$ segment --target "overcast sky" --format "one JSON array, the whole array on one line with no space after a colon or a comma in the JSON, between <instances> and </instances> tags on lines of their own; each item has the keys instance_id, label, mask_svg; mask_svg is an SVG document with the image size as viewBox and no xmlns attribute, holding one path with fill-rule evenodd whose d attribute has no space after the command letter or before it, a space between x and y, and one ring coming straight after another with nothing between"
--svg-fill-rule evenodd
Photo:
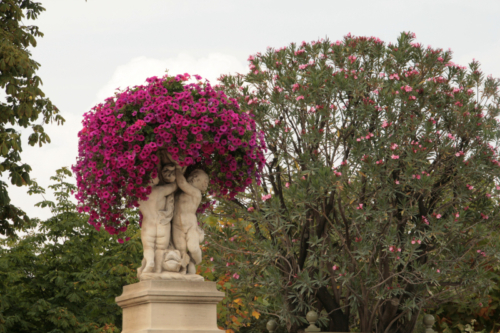
<instances>
[{"instance_id":1,"label":"overcast sky","mask_svg":"<svg viewBox=\"0 0 500 333\"><path fill-rule=\"evenodd\" d=\"M67 122L63 127L47 126L46 130L51 137L52 143L41 148L28 146L26 142L29 131L24 131L22 160L33 167L32 175L44 188L50 184L49 179L57 168L74 164L77 153L77 133L81 128L82 115L97 103L112 95L115 88L144 83L145 78L155 75L162 76L167 68L170 74L186 73L198 74L213 81L222 73L246 72L248 55L265 51L266 47L282 47L292 42L313 41L327 36L334 41L349 33L360 36L376 36L387 42L395 42L401 31L416 32L417 42L454 51L454 62L465 65L474 58L481 61L484 73L500 78L500 1L446 1L442 0L426 1L383 1L377 0L359 1L269 0L265 1L217 0L134 0L39 0L47 10L35 21L45 35L32 52L34 59L42 65L38 75L43 79L43 91L61 111ZM18 188L11 185L9 191L14 203L34 217L47 218L51 212L33 207L40 199L26 195L26 187Z\"/></svg>"}]
</instances>

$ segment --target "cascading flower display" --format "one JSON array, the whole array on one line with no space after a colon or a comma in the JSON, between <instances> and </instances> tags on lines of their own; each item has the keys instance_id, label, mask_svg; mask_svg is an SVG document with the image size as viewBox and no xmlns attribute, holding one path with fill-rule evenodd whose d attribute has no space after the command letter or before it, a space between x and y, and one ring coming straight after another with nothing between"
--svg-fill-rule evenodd
<instances>
[{"instance_id":1,"label":"cascading flower display","mask_svg":"<svg viewBox=\"0 0 500 333\"><path fill-rule=\"evenodd\" d=\"M138 200L146 200L151 191L150 181L157 176L160 160L158 152L164 148L180 166L202 168L211 176L210 195L232 197L241 192L255 179L260 182L259 176L265 161L263 152L266 148L262 133L257 132L252 112L241 110L236 99L227 97L223 90L213 88L209 82L184 83L191 78L189 74L148 78L146 85L136 86L117 93L84 114L83 128L79 133L79 155L73 169L76 175L78 191L76 197L80 204L79 211L89 213L89 222L97 229L104 227L107 232L114 234L125 231L129 223L124 216L124 209L138 207ZM195 75L196 80L201 80L201 76Z\"/></svg>"}]
</instances>

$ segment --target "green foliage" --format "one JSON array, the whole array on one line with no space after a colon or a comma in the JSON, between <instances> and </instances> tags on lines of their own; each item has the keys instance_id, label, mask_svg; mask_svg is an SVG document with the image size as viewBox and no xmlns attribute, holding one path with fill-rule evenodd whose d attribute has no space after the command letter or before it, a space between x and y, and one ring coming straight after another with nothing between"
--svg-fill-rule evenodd
<instances>
[{"instance_id":1,"label":"green foliage","mask_svg":"<svg viewBox=\"0 0 500 333\"><path fill-rule=\"evenodd\" d=\"M59 115L59 111L50 101L39 87L42 83L41 79L35 74L40 65L32 59L29 47L36 47L36 37L43 37L37 26L25 26L22 22L23 18L34 20L44 9L39 3L28 0L5 0L0 3L0 87L6 91L6 102L0 100L0 176L5 172L13 185L20 186L31 184L29 173L32 167L22 162L19 154L22 150L21 143L21 135L16 128L31 126L33 132L29 137L29 144L33 147L36 143L40 146L50 142L50 138L44 131L43 124L54 122L61 125L65 120ZM0 181L0 234L4 235L13 236L15 229L20 229L24 226L29 227L29 218L25 213L11 204L7 189L7 183Z\"/></svg>"},{"instance_id":2,"label":"green foliage","mask_svg":"<svg viewBox=\"0 0 500 333\"><path fill-rule=\"evenodd\" d=\"M437 317L437 328L439 332L446 333L457 333L468 332L472 328L476 331L481 331L495 333L500 332L500 318L499 314L500 296L500 272L498 268L494 270L497 275L494 280L496 284L489 293L487 303L479 303L479 309L476 307L472 308L467 304L459 301L446 303L435 310Z\"/></svg>"},{"instance_id":3,"label":"green foliage","mask_svg":"<svg viewBox=\"0 0 500 333\"><path fill-rule=\"evenodd\" d=\"M225 228L229 228L238 221L230 219L224 221L211 214L203 218L204 222L204 229L209 240L204 244L210 244L202 246L203 254L203 258L202 262L198 268L198 273L205 277L207 281L215 281L219 290L225 292L226 296L218 305L217 312L218 326L222 329L226 329L226 333L243 332L261 332L265 331L266 324L270 317L259 312L263 310L266 312L269 304L268 299L258 295L254 290L262 287L256 284L242 284L238 283L239 276L233 274L239 274L233 270L235 255L226 251L226 248L218 246L213 242L212 237L222 237L221 231ZM228 237L235 237L231 233ZM240 244L240 246L245 246L245 244Z\"/></svg>"},{"instance_id":4,"label":"green foliage","mask_svg":"<svg viewBox=\"0 0 500 333\"><path fill-rule=\"evenodd\" d=\"M310 308L319 309L321 326L330 331L358 331L387 333L412 332L422 308L434 308L456 299L479 309L479 303L487 304L487 295L495 283L493 269L500 256L498 237L500 165L497 154L500 133L496 118L499 112L498 80L483 76L475 60L466 69L451 62L452 52L421 47L410 34L402 33L395 45L385 45L380 39L348 36L335 43L325 40L268 51L249 58L251 71L246 75L222 76L223 89L254 115L258 128L265 135L269 150L266 175L262 184L256 184L235 200L224 200L214 211L222 222L235 221L223 228L217 223L207 228L208 242L218 253L214 258L215 271L227 270L235 289L246 291L248 302L255 297L260 301L252 304L262 315L278 317L290 333L306 325L304 317Z\"/></svg>"},{"instance_id":5,"label":"green foliage","mask_svg":"<svg viewBox=\"0 0 500 333\"><path fill-rule=\"evenodd\" d=\"M28 234L17 239L1 239L0 260L0 332L49 332L53 333L86 332L120 332L121 324L121 310L115 303L115 297L121 294L123 285L137 282L135 269L140 265L141 253L140 234L135 224L126 232L132 239L124 244L119 244L116 239L105 232L98 232L87 223L88 215L76 213L76 207L70 199L71 192L75 190L75 186L65 180L72 174L67 168L61 168L52 179L55 183L49 187L54 193L57 202L45 200L37 205L50 208L54 216L30 229ZM30 194L45 194L44 189L33 183L30 189Z\"/></svg>"}]
</instances>

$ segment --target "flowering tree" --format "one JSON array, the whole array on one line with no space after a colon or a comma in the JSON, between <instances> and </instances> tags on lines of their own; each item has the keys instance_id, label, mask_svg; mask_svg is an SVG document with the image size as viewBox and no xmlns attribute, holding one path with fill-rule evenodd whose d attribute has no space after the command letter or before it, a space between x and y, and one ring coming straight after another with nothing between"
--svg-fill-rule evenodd
<instances>
[{"instance_id":1,"label":"flowering tree","mask_svg":"<svg viewBox=\"0 0 500 333\"><path fill-rule=\"evenodd\" d=\"M464 68L452 62L452 52L423 46L415 42L413 33L402 33L396 44L386 44L377 38L347 36L341 41L323 40L275 49L249 57L250 71L247 75L227 76L221 78L225 91L255 114L257 129L265 132L268 149L264 181L261 185L252 184L247 192L238 195L217 208L221 219L232 218L237 222L221 231L210 229L210 243L225 251L217 264L237 273L232 282L253 287L254 296L265 298L272 304L261 307L261 312L277 316L284 321L289 332L295 332L305 324L303 317L310 307L322 310L321 322L332 331L347 331L356 326L361 332L412 332L421 308L435 306L458 297L465 302L470 292L485 296L491 283L491 268L500 254L493 232L499 229L498 199L500 168L497 152L500 130L495 118L499 112L498 80L483 75L476 60ZM474 299L473 306L481 306L482 299Z\"/></svg>"},{"instance_id":2,"label":"flowering tree","mask_svg":"<svg viewBox=\"0 0 500 333\"><path fill-rule=\"evenodd\" d=\"M138 206L138 200L146 200L151 191L151 179L157 177L161 156L158 151L166 151L165 156L178 162L182 166L204 169L211 177L210 194L231 198L244 189L257 177L263 166L264 158L262 151L263 144L257 134L252 113L241 111L236 99L228 98L222 90L215 91L208 81L188 84L182 83L191 77L187 74L174 77L148 78L146 86L137 86L118 93L84 115L83 128L79 133L79 156L73 169L76 173L78 190L76 197L81 204L79 210L90 214L89 222L98 229L102 226L113 235L126 230L128 223L123 213L125 209ZM197 80L201 80L201 76L195 75ZM202 208L210 205L207 201Z\"/></svg>"}]
</instances>

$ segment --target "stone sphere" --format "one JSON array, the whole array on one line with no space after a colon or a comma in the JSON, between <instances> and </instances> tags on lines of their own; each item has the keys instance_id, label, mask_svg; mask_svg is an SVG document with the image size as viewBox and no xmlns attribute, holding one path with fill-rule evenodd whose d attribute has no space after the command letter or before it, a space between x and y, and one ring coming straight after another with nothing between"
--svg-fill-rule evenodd
<instances>
[{"instance_id":1,"label":"stone sphere","mask_svg":"<svg viewBox=\"0 0 500 333\"><path fill-rule=\"evenodd\" d=\"M276 329L278 325L276 321L274 319L267 321L266 327L269 332L274 332Z\"/></svg>"},{"instance_id":2,"label":"stone sphere","mask_svg":"<svg viewBox=\"0 0 500 333\"><path fill-rule=\"evenodd\" d=\"M309 323L314 324L318 319L318 314L314 311L309 311L306 315L306 319Z\"/></svg>"},{"instance_id":3,"label":"stone sphere","mask_svg":"<svg viewBox=\"0 0 500 333\"><path fill-rule=\"evenodd\" d=\"M434 316L429 314L425 314L423 319L423 323L428 326L432 326L434 324L435 320Z\"/></svg>"}]
</instances>

